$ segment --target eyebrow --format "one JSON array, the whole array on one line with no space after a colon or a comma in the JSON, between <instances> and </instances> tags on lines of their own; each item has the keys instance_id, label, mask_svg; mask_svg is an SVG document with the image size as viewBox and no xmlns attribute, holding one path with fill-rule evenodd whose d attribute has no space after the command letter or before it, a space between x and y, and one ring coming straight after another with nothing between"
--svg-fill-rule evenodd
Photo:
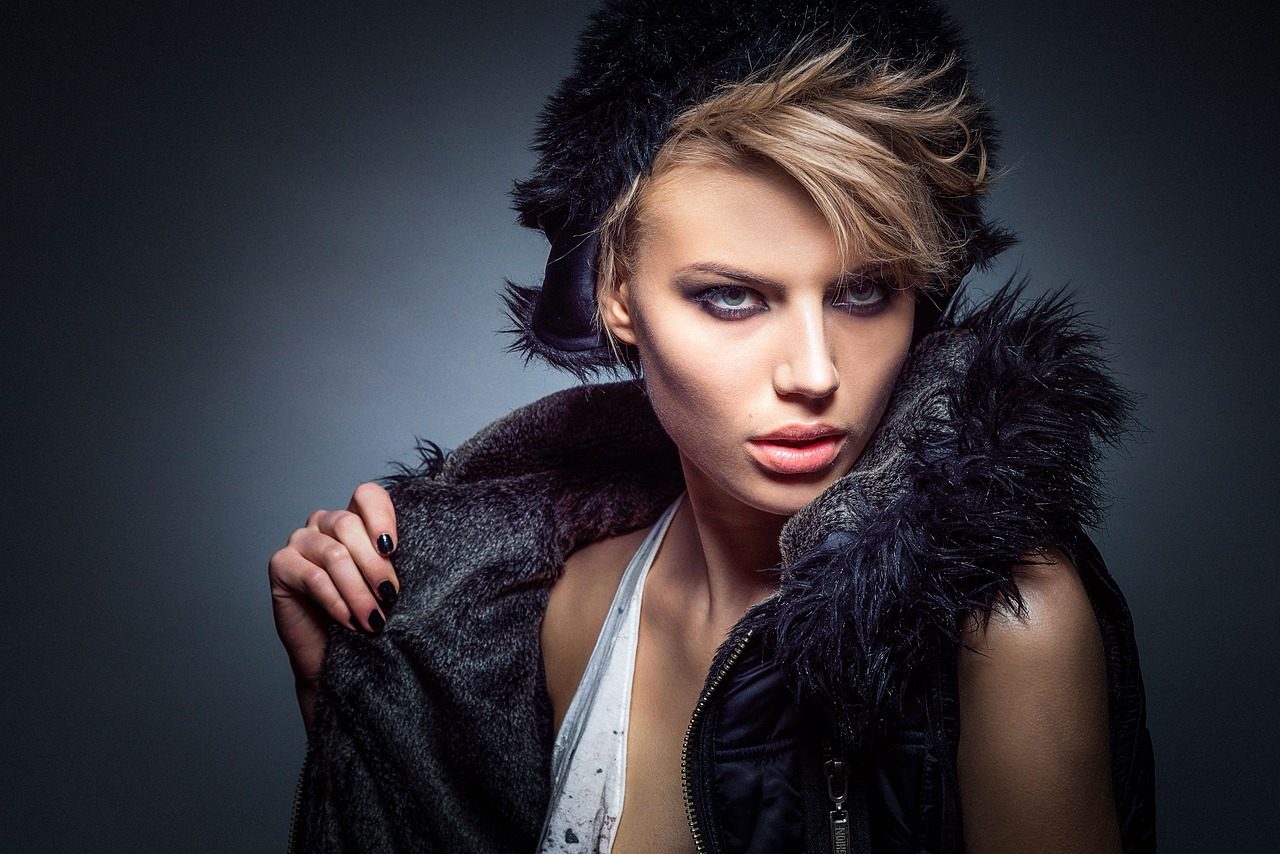
<instances>
[{"instance_id":1,"label":"eyebrow","mask_svg":"<svg viewBox=\"0 0 1280 854\"><path fill-rule=\"evenodd\" d=\"M787 287L776 280L716 262L696 262L680 268L676 271L677 276L689 272L700 272L716 274L748 284L785 291ZM877 268L876 263L868 262L853 270L845 273L828 283L828 288L838 287Z\"/></svg>"}]
</instances>

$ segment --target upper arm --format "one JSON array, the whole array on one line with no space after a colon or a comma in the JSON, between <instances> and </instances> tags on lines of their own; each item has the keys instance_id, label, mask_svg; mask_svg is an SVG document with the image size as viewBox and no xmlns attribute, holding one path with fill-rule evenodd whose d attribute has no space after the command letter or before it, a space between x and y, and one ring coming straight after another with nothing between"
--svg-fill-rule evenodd
<instances>
[{"instance_id":1,"label":"upper arm","mask_svg":"<svg viewBox=\"0 0 1280 854\"><path fill-rule=\"evenodd\" d=\"M961 636L972 649L960 647L958 663L961 732L957 758L965 842L970 854L1002 854L1006 852L1120 852L1120 838L1112 791L1105 656L1099 627L1076 567L1059 550L1051 548L1033 565L1021 568L1014 574L1027 609L1023 619L998 606L984 628L970 617Z\"/></svg>"}]
</instances>

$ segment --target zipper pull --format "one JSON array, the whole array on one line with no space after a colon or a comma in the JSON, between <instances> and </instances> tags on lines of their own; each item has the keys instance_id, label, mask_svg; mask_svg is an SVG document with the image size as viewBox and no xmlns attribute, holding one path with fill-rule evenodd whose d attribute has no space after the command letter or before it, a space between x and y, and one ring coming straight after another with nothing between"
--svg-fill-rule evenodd
<instances>
[{"instance_id":1,"label":"zipper pull","mask_svg":"<svg viewBox=\"0 0 1280 854\"><path fill-rule=\"evenodd\" d=\"M826 761L824 766L828 787L828 795L835 808L829 812L829 826L832 850L836 854L850 854L850 832L848 812L843 808L848 795L848 764L841 758L831 758Z\"/></svg>"}]
</instances>

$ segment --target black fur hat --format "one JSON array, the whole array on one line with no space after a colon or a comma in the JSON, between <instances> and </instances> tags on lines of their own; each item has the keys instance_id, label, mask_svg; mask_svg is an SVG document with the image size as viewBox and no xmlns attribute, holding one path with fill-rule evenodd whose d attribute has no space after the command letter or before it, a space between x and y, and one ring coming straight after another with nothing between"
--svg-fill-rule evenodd
<instances>
[{"instance_id":1,"label":"black fur hat","mask_svg":"<svg viewBox=\"0 0 1280 854\"><path fill-rule=\"evenodd\" d=\"M541 289L508 282L504 300L517 338L508 349L540 358L583 379L600 370L615 372L620 365L601 334L593 328L597 223L614 199L651 163L677 115L711 95L717 86L742 80L753 71L778 61L795 48L797 60L823 52L852 37L855 45L846 58L850 66L883 59L899 65L936 67L952 53L961 60L926 95L958 96L968 77L962 37L944 9L930 0L605 0L578 39L575 68L543 106L533 146L540 156L532 177L516 183L512 194L520 225L542 231L552 245ZM1015 240L1012 233L985 220L978 198L948 200L948 224L963 238L967 251L956 281L973 267L984 265ZM968 96L979 109L973 129L982 136L991 166L997 150L996 130L987 108L970 86ZM930 328L943 307L923 298L917 308L917 337Z\"/></svg>"}]
</instances>

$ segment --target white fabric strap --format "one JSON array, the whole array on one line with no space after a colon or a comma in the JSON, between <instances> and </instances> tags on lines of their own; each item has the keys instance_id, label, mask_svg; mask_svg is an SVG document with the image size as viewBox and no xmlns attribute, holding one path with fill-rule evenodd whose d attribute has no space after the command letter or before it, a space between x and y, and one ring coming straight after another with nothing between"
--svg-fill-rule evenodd
<instances>
[{"instance_id":1,"label":"white fabric strap","mask_svg":"<svg viewBox=\"0 0 1280 854\"><path fill-rule=\"evenodd\" d=\"M635 656L644 581L670 522L684 496L683 492L659 517L626 567L583 675L565 715L553 747L551 799L540 838L542 854L607 854L620 816L624 796L626 744Z\"/></svg>"}]
</instances>

